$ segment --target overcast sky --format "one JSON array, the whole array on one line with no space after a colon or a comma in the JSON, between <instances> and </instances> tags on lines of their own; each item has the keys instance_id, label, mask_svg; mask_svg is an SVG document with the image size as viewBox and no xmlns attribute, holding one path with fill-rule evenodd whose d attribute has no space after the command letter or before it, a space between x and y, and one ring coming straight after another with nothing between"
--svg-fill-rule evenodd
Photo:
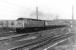
<instances>
[{"instance_id":1,"label":"overcast sky","mask_svg":"<svg viewBox=\"0 0 76 50\"><path fill-rule=\"evenodd\" d=\"M72 16L72 4L74 6L74 17L76 19L76 17L75 17L76 15L75 15L75 12L76 12L76 6L75 3L76 3L76 1L75 0L0 0L0 21L1 19L17 19L18 17L25 17L25 18L37 18L35 16L30 16L30 14L35 12L35 8L37 6L39 7L39 10L41 13L44 13L44 14L51 14L49 15L50 17L46 17L44 16L45 19L51 19L52 18L52 16L54 17L54 16L56 16L56 15L59 16L59 18L63 18L63 19L71 19ZM40 19L43 19L43 16L42 17L40 16ZM51 15L51 16L50 15Z\"/></svg>"}]
</instances>

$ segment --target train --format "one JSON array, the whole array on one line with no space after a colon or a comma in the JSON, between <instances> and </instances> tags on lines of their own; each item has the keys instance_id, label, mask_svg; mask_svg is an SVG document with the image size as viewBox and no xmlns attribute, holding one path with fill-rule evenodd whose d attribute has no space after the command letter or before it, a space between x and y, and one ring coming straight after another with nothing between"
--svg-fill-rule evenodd
<instances>
[{"instance_id":1,"label":"train","mask_svg":"<svg viewBox=\"0 0 76 50\"><path fill-rule=\"evenodd\" d=\"M8 20L0 21L0 27L9 28L14 28L15 29L17 33L26 33L24 32L28 33L26 32L32 32L39 31L47 29L59 27L64 27L62 26L68 25L63 22L51 21L43 20L35 19L23 18L19 18L16 20Z\"/></svg>"},{"instance_id":2,"label":"train","mask_svg":"<svg viewBox=\"0 0 76 50\"><path fill-rule=\"evenodd\" d=\"M22 33L27 32L25 33L29 32L32 32L39 31L44 29L45 24L43 20L32 19L24 18L18 18L17 22L18 21L24 21L23 24L24 22L24 27L21 28L21 27L16 28L16 30L18 33L22 32L20 33L24 32Z\"/></svg>"},{"instance_id":3,"label":"train","mask_svg":"<svg viewBox=\"0 0 76 50\"><path fill-rule=\"evenodd\" d=\"M20 28L21 27L16 28L16 30L18 33L22 32L20 33L25 32L27 32L25 33L29 32L42 31L42 30L51 29L59 27L63 27L68 26L68 24L63 22L51 21L45 20L33 19L23 18L19 18L16 20L20 21L21 20L25 22L23 22L24 24L23 23L24 27Z\"/></svg>"}]
</instances>

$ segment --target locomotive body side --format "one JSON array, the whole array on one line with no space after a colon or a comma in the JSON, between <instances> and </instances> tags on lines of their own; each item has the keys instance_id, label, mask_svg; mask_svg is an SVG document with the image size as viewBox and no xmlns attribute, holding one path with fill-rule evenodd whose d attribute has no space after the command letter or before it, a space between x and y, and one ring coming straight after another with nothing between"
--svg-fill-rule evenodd
<instances>
[{"instance_id":1,"label":"locomotive body side","mask_svg":"<svg viewBox=\"0 0 76 50\"><path fill-rule=\"evenodd\" d=\"M30 27L44 27L44 21L34 20L27 20L27 23L26 20L24 20L24 27L27 27L25 28Z\"/></svg>"},{"instance_id":2,"label":"locomotive body side","mask_svg":"<svg viewBox=\"0 0 76 50\"><path fill-rule=\"evenodd\" d=\"M24 27L22 28L16 28L16 31L19 32L32 32L37 31L41 29L41 27L44 27L44 21L35 19L25 19L27 18L21 20L24 21ZM18 19L18 21L19 21L19 20Z\"/></svg>"}]
</instances>

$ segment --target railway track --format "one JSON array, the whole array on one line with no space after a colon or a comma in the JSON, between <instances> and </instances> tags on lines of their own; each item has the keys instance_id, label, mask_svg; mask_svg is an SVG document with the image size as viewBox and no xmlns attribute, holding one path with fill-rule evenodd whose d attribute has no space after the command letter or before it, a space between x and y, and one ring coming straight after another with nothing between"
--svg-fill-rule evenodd
<instances>
[{"instance_id":1,"label":"railway track","mask_svg":"<svg viewBox=\"0 0 76 50\"><path fill-rule=\"evenodd\" d=\"M32 45L37 43L38 44L38 43L41 43L41 42L46 41L47 38L49 40L49 38L55 36L55 35L59 35L61 33L55 34L56 33L63 28L53 29L53 30L44 30L45 31L33 32L33 33L28 33L28 34L26 34L24 33L24 34L10 35L10 36L0 37L0 43L6 43L7 45L4 44L2 44L2 46L0 48L2 48L3 50L10 50L15 48L19 48L24 46L29 46L29 45ZM29 37L34 36L38 37L37 39L30 39L30 40L25 40L26 38L29 39ZM41 37L40 37L40 34L44 34L44 33L47 33ZM48 37L48 35L50 36ZM8 45L7 43L9 43ZM4 45L5 47L3 47ZM3 38L1 39L1 38ZM38 41L38 40L40 40ZM35 42L37 42L35 43ZM30 36L29 36L30 35ZM57 36L56 36L57 37ZM41 40L40 39L41 39ZM3 47L3 48L2 48ZM4 49L3 48L4 48Z\"/></svg>"},{"instance_id":2,"label":"railway track","mask_svg":"<svg viewBox=\"0 0 76 50\"><path fill-rule=\"evenodd\" d=\"M42 48L45 46L48 46L50 44L51 45L63 39L63 40L73 35L71 34L67 34L69 35L63 35L59 37L55 38L51 40L50 39L44 42L40 43L36 46L32 48L28 49L31 50L37 50L35 49L39 50L38 49L39 48L43 47Z\"/></svg>"},{"instance_id":3,"label":"railway track","mask_svg":"<svg viewBox=\"0 0 76 50\"><path fill-rule=\"evenodd\" d=\"M37 31L39 32L28 33L18 34L15 32L9 32L1 34L0 35L0 40L8 39L11 38L21 36L31 35L38 34L42 34L43 32L47 32L45 33L49 32L53 33L60 30L61 28L56 29L58 28L50 30L49 30Z\"/></svg>"},{"instance_id":4,"label":"railway track","mask_svg":"<svg viewBox=\"0 0 76 50\"><path fill-rule=\"evenodd\" d=\"M2 32L0 33L0 37L3 37L12 35L16 35L16 32L12 31L13 32L8 31L10 32Z\"/></svg>"},{"instance_id":5,"label":"railway track","mask_svg":"<svg viewBox=\"0 0 76 50\"><path fill-rule=\"evenodd\" d=\"M49 38L52 39L57 37L61 35L62 34L59 35L59 34L56 36L52 34L48 37L46 37L41 39L41 37L38 41L38 39L30 42L31 43L27 43L24 45L25 47L30 46L36 44L38 44L45 41L49 39ZM55 33L54 31L53 33ZM54 36L56 37L53 37ZM20 45L20 47L21 47L21 46ZM17 49L18 49L18 48L17 47Z\"/></svg>"},{"instance_id":6,"label":"railway track","mask_svg":"<svg viewBox=\"0 0 76 50\"><path fill-rule=\"evenodd\" d=\"M22 50L23 48L27 49L25 48L30 48L27 50L35 50L44 46L50 43L52 44L56 41L58 41L62 39L64 39L68 37L72 36L72 34L68 34L66 35L61 35L53 37L48 37L43 40L41 38L41 41L36 42L36 41L33 43L31 43L19 48L11 49L12 50Z\"/></svg>"},{"instance_id":7,"label":"railway track","mask_svg":"<svg viewBox=\"0 0 76 50\"><path fill-rule=\"evenodd\" d=\"M16 42L17 44L19 43L20 44L21 43L22 44L23 43L23 45L19 45L10 49L18 48L19 47L25 46L25 45L28 46L28 45L33 45L33 44L39 43L39 42L45 41L45 39L46 37L44 38L44 37L39 37L40 38L34 39L34 40L29 40L29 41L20 41L20 42ZM23 42L21 43L21 42ZM31 42L30 41L31 41ZM25 44L24 44L25 43Z\"/></svg>"}]
</instances>

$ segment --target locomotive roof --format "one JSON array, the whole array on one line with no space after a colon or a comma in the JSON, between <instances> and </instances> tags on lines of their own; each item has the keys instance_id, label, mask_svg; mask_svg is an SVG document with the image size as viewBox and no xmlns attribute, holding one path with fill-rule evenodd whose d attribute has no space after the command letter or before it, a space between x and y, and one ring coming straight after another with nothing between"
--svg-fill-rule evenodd
<instances>
[{"instance_id":1,"label":"locomotive roof","mask_svg":"<svg viewBox=\"0 0 76 50\"><path fill-rule=\"evenodd\" d=\"M27 20L25 19L29 20L33 20L40 21L44 21L39 19L38 19L26 18L19 18L16 20Z\"/></svg>"}]
</instances>

